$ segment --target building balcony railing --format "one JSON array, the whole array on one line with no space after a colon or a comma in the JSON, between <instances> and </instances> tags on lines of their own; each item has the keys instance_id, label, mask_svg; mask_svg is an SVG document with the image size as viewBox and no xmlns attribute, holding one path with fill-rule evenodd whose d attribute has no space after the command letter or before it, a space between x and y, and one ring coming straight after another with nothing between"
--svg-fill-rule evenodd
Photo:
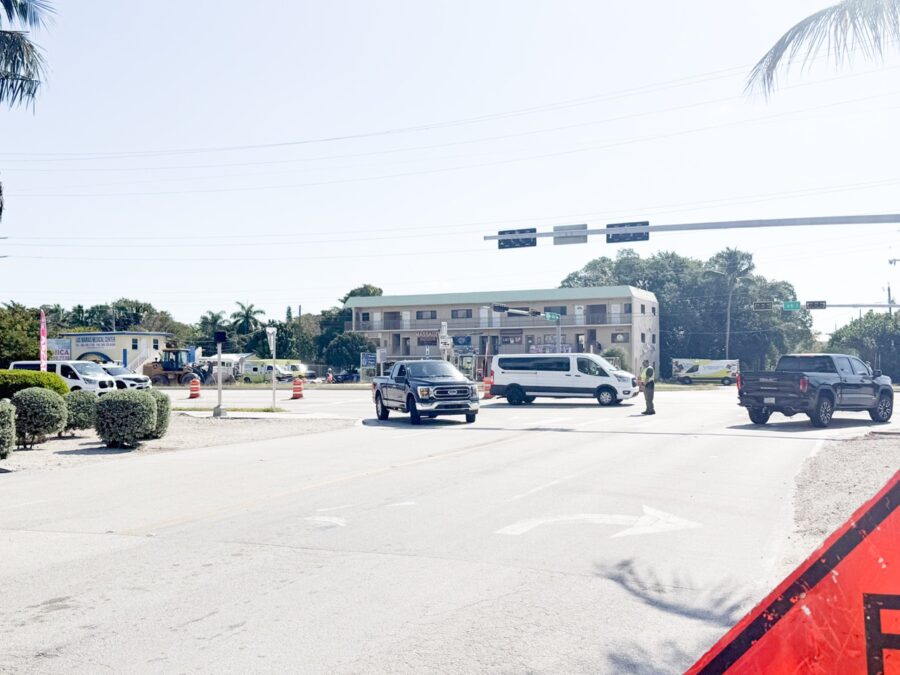
<instances>
[{"instance_id":1,"label":"building balcony railing","mask_svg":"<svg viewBox=\"0 0 900 675\"><path fill-rule=\"evenodd\" d=\"M504 316L496 317L446 320L449 331L473 331L495 329L514 329L518 328L535 330L555 328L557 322L538 317ZM408 320L386 319L379 321L357 321L355 329L362 332L369 331L440 331L442 320ZM631 325L633 314L629 313L609 314L598 314L570 315L561 316L560 323L561 327L618 325ZM353 330L353 322L345 322L345 330Z\"/></svg>"}]
</instances>

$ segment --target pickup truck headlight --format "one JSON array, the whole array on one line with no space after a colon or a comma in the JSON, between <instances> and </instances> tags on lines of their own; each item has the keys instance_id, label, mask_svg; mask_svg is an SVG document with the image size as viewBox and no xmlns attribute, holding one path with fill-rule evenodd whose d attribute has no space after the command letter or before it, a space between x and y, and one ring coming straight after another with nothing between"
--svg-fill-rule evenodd
<instances>
[{"instance_id":1,"label":"pickup truck headlight","mask_svg":"<svg viewBox=\"0 0 900 675\"><path fill-rule=\"evenodd\" d=\"M469 389L471 389L470 394L471 398L473 398L477 399L479 396L477 386L473 386Z\"/></svg>"},{"instance_id":2,"label":"pickup truck headlight","mask_svg":"<svg viewBox=\"0 0 900 675\"><path fill-rule=\"evenodd\" d=\"M431 387L418 387L417 389L418 395L420 399L426 399L430 398L431 394Z\"/></svg>"}]
</instances>

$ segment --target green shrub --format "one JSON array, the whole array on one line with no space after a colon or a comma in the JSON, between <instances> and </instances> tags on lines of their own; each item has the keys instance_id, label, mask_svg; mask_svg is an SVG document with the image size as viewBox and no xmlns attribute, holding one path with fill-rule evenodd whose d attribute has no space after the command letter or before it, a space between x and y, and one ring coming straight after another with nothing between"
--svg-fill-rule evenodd
<instances>
[{"instance_id":1,"label":"green shrub","mask_svg":"<svg viewBox=\"0 0 900 675\"><path fill-rule=\"evenodd\" d=\"M136 391L116 391L101 396L97 402L95 427L98 434L108 447L128 446L135 447L140 440L148 437L155 432L157 421L157 407L155 399L149 393Z\"/></svg>"},{"instance_id":2,"label":"green shrub","mask_svg":"<svg viewBox=\"0 0 900 675\"><path fill-rule=\"evenodd\" d=\"M4 370L0 372L0 398L10 398L19 391L33 387L38 387L51 390L62 396L70 391L65 381L58 374L45 372L20 370L13 371Z\"/></svg>"},{"instance_id":3,"label":"green shrub","mask_svg":"<svg viewBox=\"0 0 900 675\"><path fill-rule=\"evenodd\" d=\"M25 447L32 447L46 436L62 431L65 427L67 419L67 410L64 398L54 391L37 387L32 387L18 392L12 397L12 403L16 409L16 417L15 421L18 444Z\"/></svg>"},{"instance_id":4,"label":"green shrub","mask_svg":"<svg viewBox=\"0 0 900 675\"><path fill-rule=\"evenodd\" d=\"M4 399L0 401L0 459L5 459L13 449L16 437L15 417L16 413L15 408L8 400Z\"/></svg>"},{"instance_id":5,"label":"green shrub","mask_svg":"<svg viewBox=\"0 0 900 675\"><path fill-rule=\"evenodd\" d=\"M155 402L157 415L155 430L147 437L153 439L162 438L166 433L169 426L171 405L170 398L163 393L155 389L150 389L145 392L152 397Z\"/></svg>"},{"instance_id":6,"label":"green shrub","mask_svg":"<svg viewBox=\"0 0 900 675\"><path fill-rule=\"evenodd\" d=\"M88 391L81 390L68 393L64 398L67 408L68 415L66 427L66 430L72 431L82 429L91 429L95 424L97 403L98 399L97 395Z\"/></svg>"}]
</instances>

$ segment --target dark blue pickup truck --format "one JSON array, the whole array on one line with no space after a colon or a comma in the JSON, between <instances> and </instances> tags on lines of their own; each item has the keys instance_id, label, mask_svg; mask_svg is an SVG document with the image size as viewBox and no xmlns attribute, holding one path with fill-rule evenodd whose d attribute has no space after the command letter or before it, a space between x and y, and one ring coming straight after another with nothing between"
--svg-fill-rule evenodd
<instances>
[{"instance_id":1,"label":"dark blue pickup truck","mask_svg":"<svg viewBox=\"0 0 900 675\"><path fill-rule=\"evenodd\" d=\"M739 405L747 408L750 419L754 424L765 425L774 411L789 417L801 413L806 414L815 427L827 427L835 411L867 411L874 422L887 423L892 416L893 394L891 379L854 356L839 354L794 354L781 357L774 371L740 373L737 380Z\"/></svg>"},{"instance_id":2,"label":"dark blue pickup truck","mask_svg":"<svg viewBox=\"0 0 900 675\"><path fill-rule=\"evenodd\" d=\"M419 425L423 417L430 418L447 415L464 415L467 423L475 422L479 407L479 395L475 383L469 380L450 363L442 360L425 360L421 361L401 361L394 364L388 376L374 378L372 393L378 419L387 420L391 410L408 413L412 425Z\"/></svg>"}]
</instances>

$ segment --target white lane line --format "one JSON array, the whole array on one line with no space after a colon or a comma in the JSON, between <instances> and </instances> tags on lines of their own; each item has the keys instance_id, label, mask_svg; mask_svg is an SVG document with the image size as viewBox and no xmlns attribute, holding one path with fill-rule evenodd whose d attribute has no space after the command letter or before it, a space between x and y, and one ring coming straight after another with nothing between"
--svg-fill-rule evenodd
<instances>
[{"instance_id":1,"label":"white lane line","mask_svg":"<svg viewBox=\"0 0 900 675\"><path fill-rule=\"evenodd\" d=\"M523 493L514 496L507 500L506 501L507 503L512 502L558 484L574 477L579 474L570 474L531 489Z\"/></svg>"},{"instance_id":2,"label":"white lane line","mask_svg":"<svg viewBox=\"0 0 900 675\"><path fill-rule=\"evenodd\" d=\"M335 517L319 516L313 516L309 517L305 517L304 520L318 523L329 524L335 525L341 527L346 527L346 520L339 518Z\"/></svg>"},{"instance_id":3,"label":"white lane line","mask_svg":"<svg viewBox=\"0 0 900 675\"><path fill-rule=\"evenodd\" d=\"M9 510L28 506L37 504L46 503L47 500L36 500L22 503L13 505L0 507L0 510Z\"/></svg>"},{"instance_id":4,"label":"white lane line","mask_svg":"<svg viewBox=\"0 0 900 675\"><path fill-rule=\"evenodd\" d=\"M354 504L348 504L346 505L339 506L324 508L316 509L316 511L320 513L350 508L354 506Z\"/></svg>"},{"instance_id":5,"label":"white lane line","mask_svg":"<svg viewBox=\"0 0 900 675\"><path fill-rule=\"evenodd\" d=\"M678 517L671 514L648 507L644 504L642 516L633 516L621 514L595 514L585 513L523 520L496 531L496 534L516 536L524 534L540 526L549 524L575 522L586 522L594 524L622 526L627 528L614 533L610 538L667 532L702 527L699 523Z\"/></svg>"},{"instance_id":6,"label":"white lane line","mask_svg":"<svg viewBox=\"0 0 900 675\"><path fill-rule=\"evenodd\" d=\"M389 504L386 505L386 507L403 507L416 505L416 501L408 501L404 502L401 502Z\"/></svg>"}]
</instances>

